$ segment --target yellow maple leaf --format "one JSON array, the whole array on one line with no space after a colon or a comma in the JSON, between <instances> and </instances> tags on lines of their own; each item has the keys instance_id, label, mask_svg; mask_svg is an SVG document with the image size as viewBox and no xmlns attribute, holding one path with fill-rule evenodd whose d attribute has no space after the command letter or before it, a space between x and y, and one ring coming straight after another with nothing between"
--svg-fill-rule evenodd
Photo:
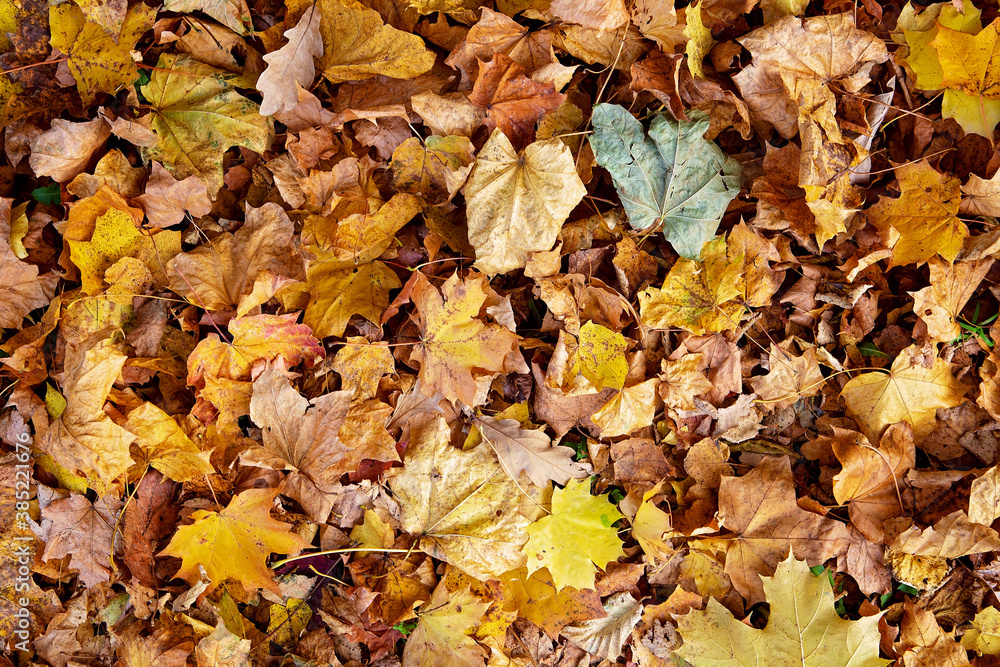
<instances>
[{"instance_id":1,"label":"yellow maple leaf","mask_svg":"<svg viewBox=\"0 0 1000 667\"><path fill-rule=\"evenodd\" d=\"M930 273L930 285L918 291L908 293L914 298L913 311L926 324L928 334L932 340L943 342L950 341L960 336L962 331L958 318L966 304L973 295L993 264L993 259L988 257L974 262L957 262L950 264L934 256L928 262Z\"/></svg>"},{"instance_id":2,"label":"yellow maple leaf","mask_svg":"<svg viewBox=\"0 0 1000 667\"><path fill-rule=\"evenodd\" d=\"M904 420L913 427L915 440L919 443L935 426L937 409L955 407L961 403L967 388L952 375L951 364L938 357L929 360L921 354L915 344L899 352L888 373L881 371L860 374L845 385L841 393L849 414L858 424L871 442L877 442L888 425Z\"/></svg>"},{"instance_id":3,"label":"yellow maple leaf","mask_svg":"<svg viewBox=\"0 0 1000 667\"><path fill-rule=\"evenodd\" d=\"M890 662L879 657L879 614L852 621L840 618L834 608L834 596L825 573L815 577L809 570L808 564L789 555L778 567L773 577L764 577L764 590L772 611L765 629L757 629L738 620L712 596L705 611L693 611L678 618L678 629L685 642L675 653L696 665L738 665L744 667L788 667L820 664L833 666L882 667Z\"/></svg>"},{"instance_id":4,"label":"yellow maple leaf","mask_svg":"<svg viewBox=\"0 0 1000 667\"><path fill-rule=\"evenodd\" d=\"M644 427L652 425L656 409L656 390L660 381L657 376L636 385L623 389L590 417L596 425L601 428L601 438L610 438L628 434Z\"/></svg>"},{"instance_id":5,"label":"yellow maple leaf","mask_svg":"<svg viewBox=\"0 0 1000 667\"><path fill-rule=\"evenodd\" d=\"M320 0L316 3L321 15L320 31L323 39L324 53L318 60L321 74L331 82L357 81L379 76L404 79L416 77L430 70L436 58L418 35L405 32L384 24L378 13L359 4L349 4L334 0Z\"/></svg>"},{"instance_id":6,"label":"yellow maple leaf","mask_svg":"<svg viewBox=\"0 0 1000 667\"><path fill-rule=\"evenodd\" d=\"M184 482L197 477L214 473L215 469L209 461L211 451L201 451L171 416L152 404L147 402L129 413L128 430L137 436L137 444L145 456L148 464L174 481Z\"/></svg>"},{"instance_id":7,"label":"yellow maple leaf","mask_svg":"<svg viewBox=\"0 0 1000 667\"><path fill-rule=\"evenodd\" d=\"M571 479L565 488L553 491L550 514L528 526L529 539L522 549L527 558L527 565L529 574L543 567L548 568L557 589L569 586L579 589L593 589L596 570L625 555L613 524L624 517L608 499L608 494L592 496L590 492L590 478L580 481Z\"/></svg>"},{"instance_id":8,"label":"yellow maple leaf","mask_svg":"<svg viewBox=\"0 0 1000 667\"><path fill-rule=\"evenodd\" d=\"M474 146L468 138L457 136L431 136L423 140L416 137L411 137L398 146L393 153L391 163L393 187L398 191L423 196L430 204L440 204L450 201L464 183L475 161Z\"/></svg>"},{"instance_id":9,"label":"yellow maple leaf","mask_svg":"<svg viewBox=\"0 0 1000 667\"><path fill-rule=\"evenodd\" d=\"M580 327L578 347L576 351L574 369L588 379L598 391L608 386L619 390L624 386L628 370L628 363L624 354L629 345L628 340L622 335L591 321Z\"/></svg>"},{"instance_id":10,"label":"yellow maple leaf","mask_svg":"<svg viewBox=\"0 0 1000 667\"><path fill-rule=\"evenodd\" d=\"M484 324L477 317L486 299L485 287L487 283L485 275L460 281L457 273L447 280L439 293L421 273L416 273L411 298L418 311L422 338L411 354L411 358L420 364L420 378L422 390L428 394L438 390L450 401L460 400L468 406L476 406L476 374L490 374L502 371L505 356L517 348L519 336L499 324Z\"/></svg>"},{"instance_id":11,"label":"yellow maple leaf","mask_svg":"<svg viewBox=\"0 0 1000 667\"><path fill-rule=\"evenodd\" d=\"M345 345L337 352L330 367L341 376L341 385L343 389L353 390L355 399L373 398L376 393L381 377L394 372L395 362L389 347L383 343L371 343L362 336L347 337Z\"/></svg>"},{"instance_id":12,"label":"yellow maple leaf","mask_svg":"<svg viewBox=\"0 0 1000 667\"><path fill-rule=\"evenodd\" d=\"M234 497L221 512L201 510L192 513L193 524L179 527L167 547L157 555L182 558L182 565L176 576L194 584L200 580L199 566L203 567L209 579L208 590L213 590L229 578L236 581L250 592L262 587L280 595L280 590L266 562L269 553L296 555L303 549L309 547L309 543L291 530L291 526L271 518L270 510L278 489L249 489Z\"/></svg>"},{"instance_id":13,"label":"yellow maple leaf","mask_svg":"<svg viewBox=\"0 0 1000 667\"><path fill-rule=\"evenodd\" d=\"M704 245L699 262L680 258L670 270L661 288L648 288L639 293L641 322L645 325L657 329L679 327L697 335L736 329L744 312L744 306L736 300L743 293L739 286L743 279L740 264L731 262L728 257L725 237L719 236Z\"/></svg>"},{"instance_id":14,"label":"yellow maple leaf","mask_svg":"<svg viewBox=\"0 0 1000 667\"><path fill-rule=\"evenodd\" d=\"M97 218L93 235L89 241L69 241L71 259L80 270L83 291L89 295L96 295L104 291L106 271L119 260L125 257L133 257L142 261L159 284L166 284L166 277L162 267L181 251L181 233L177 231L162 231L156 234L146 235L136 227L131 216L121 209L109 208L106 213Z\"/></svg>"},{"instance_id":15,"label":"yellow maple leaf","mask_svg":"<svg viewBox=\"0 0 1000 667\"><path fill-rule=\"evenodd\" d=\"M67 66L75 79L81 96L86 105L92 104L98 93L114 94L137 79L138 73L132 52L140 36L151 27L157 12L155 8L140 3L129 8L120 27L120 31L110 35L103 26L87 19L83 11L74 2L50 6L49 24L51 32L51 45L67 55Z\"/></svg>"},{"instance_id":16,"label":"yellow maple leaf","mask_svg":"<svg viewBox=\"0 0 1000 667\"><path fill-rule=\"evenodd\" d=\"M306 274L311 296L303 318L304 323L312 328L318 338L339 337L343 334L352 315L358 315L377 324L390 302L390 291L401 287L402 283L394 272L382 261L372 261L348 268L334 268L338 265L332 253L319 250L316 259L310 264Z\"/></svg>"},{"instance_id":17,"label":"yellow maple leaf","mask_svg":"<svg viewBox=\"0 0 1000 667\"><path fill-rule=\"evenodd\" d=\"M961 200L960 181L937 171L925 160L915 163L908 163L895 168L901 195L897 198L881 197L878 203L865 211L869 219L879 230L883 238L892 249L892 262L894 266L925 263L937 253L950 263L955 259L969 233L967 227L957 216Z\"/></svg>"},{"instance_id":18,"label":"yellow maple leaf","mask_svg":"<svg viewBox=\"0 0 1000 667\"><path fill-rule=\"evenodd\" d=\"M407 640L403 653L402 662L403 667L480 667L484 662L485 652L469 635L481 620L489 605L472 594L468 588L451 593L442 582L435 590L431 598L423 605L416 628Z\"/></svg>"},{"instance_id":19,"label":"yellow maple leaf","mask_svg":"<svg viewBox=\"0 0 1000 667\"><path fill-rule=\"evenodd\" d=\"M991 138L993 130L1000 119L1000 69L993 64L1000 54L1000 21L995 20L976 35L941 25L930 44L937 53L941 71L941 87L948 89L942 103L942 116L953 118L968 132L972 132Z\"/></svg>"}]
</instances>

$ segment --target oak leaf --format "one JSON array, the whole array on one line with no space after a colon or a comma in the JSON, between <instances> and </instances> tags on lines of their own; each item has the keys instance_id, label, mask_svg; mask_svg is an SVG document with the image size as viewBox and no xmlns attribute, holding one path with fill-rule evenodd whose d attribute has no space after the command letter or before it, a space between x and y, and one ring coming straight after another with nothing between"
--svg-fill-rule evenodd
<instances>
[{"instance_id":1,"label":"oak leaf","mask_svg":"<svg viewBox=\"0 0 1000 667\"><path fill-rule=\"evenodd\" d=\"M530 143L519 155L505 133L495 129L479 154L464 190L467 203L469 241L476 249L476 267L488 274L504 273L525 267L530 252L547 251L552 247L564 222L587 192L576 170L571 151L559 138Z\"/></svg>"},{"instance_id":2,"label":"oak leaf","mask_svg":"<svg viewBox=\"0 0 1000 667\"><path fill-rule=\"evenodd\" d=\"M146 183L144 194L135 198L140 202L151 225L155 227L167 227L183 221L186 213L196 218L206 215L212 210L212 203L208 196L205 184L195 175L178 182L160 163L153 162L151 175Z\"/></svg>"},{"instance_id":3,"label":"oak leaf","mask_svg":"<svg viewBox=\"0 0 1000 667\"><path fill-rule=\"evenodd\" d=\"M530 490L521 487L503 471L492 449L483 444L464 452L450 445L450 432L443 416L437 415L410 421L410 439L401 473L390 480L389 485L401 507L402 529L419 537L417 547L430 555L454 565L473 577L485 581L524 564L525 560L520 548L528 538L525 529L530 522L520 504L532 501Z\"/></svg>"},{"instance_id":4,"label":"oak leaf","mask_svg":"<svg viewBox=\"0 0 1000 667\"><path fill-rule=\"evenodd\" d=\"M742 477L722 477L719 491L719 524L737 534L729 542L726 554L725 570L737 590L752 604L763 601L765 596L760 577L772 574L790 547L795 555L817 564L846 551L850 538L844 524L802 509L797 505L791 468L787 457L766 457L758 466Z\"/></svg>"},{"instance_id":5,"label":"oak leaf","mask_svg":"<svg viewBox=\"0 0 1000 667\"><path fill-rule=\"evenodd\" d=\"M213 590L229 578L237 582L250 592L262 588L280 595L280 591L266 562L269 553L295 555L310 544L291 530L291 525L273 519L270 515L271 506L277 493L277 489L249 489L235 496L221 512L198 510L192 513L193 524L179 526L167 547L158 554L184 559L176 576L193 584L200 580L199 567L203 568L209 579L208 591Z\"/></svg>"},{"instance_id":6,"label":"oak leaf","mask_svg":"<svg viewBox=\"0 0 1000 667\"><path fill-rule=\"evenodd\" d=\"M705 611L693 611L677 618L679 632L685 642L675 653L696 665L730 665L744 667L882 667L890 662L879 657L879 621L884 613L851 621L840 618L834 608L834 596L825 573L815 577L809 570L808 564L790 555L777 566L774 577L764 577L762 598L766 598L772 610L766 628L758 629L739 621L712 596Z\"/></svg>"},{"instance_id":7,"label":"oak leaf","mask_svg":"<svg viewBox=\"0 0 1000 667\"><path fill-rule=\"evenodd\" d=\"M149 82L140 89L150 105L152 118L151 127L157 137L157 145L141 150L145 159L159 161L179 179L198 174L204 182L209 196L213 198L223 184L223 152L234 146L261 153L269 149L274 138L273 122L270 117L260 116L258 105L236 92L232 74L197 61L183 55L164 53L151 73Z\"/></svg>"},{"instance_id":8,"label":"oak leaf","mask_svg":"<svg viewBox=\"0 0 1000 667\"><path fill-rule=\"evenodd\" d=\"M507 475L516 481L524 471L535 486L544 487L551 481L564 485L569 479L587 476L584 469L573 461L574 452L573 448L551 444L551 439L540 430L523 428L516 419L496 419L486 415L473 420L484 441L495 451Z\"/></svg>"},{"instance_id":9,"label":"oak leaf","mask_svg":"<svg viewBox=\"0 0 1000 667\"><path fill-rule=\"evenodd\" d=\"M552 492L551 513L528 526L527 531L530 537L523 547L529 574L543 567L548 568L557 590L569 586L579 589L593 589L596 570L625 555L613 524L624 517L608 499L608 494L592 496L590 492L591 479L570 480L564 488Z\"/></svg>"},{"instance_id":10,"label":"oak leaf","mask_svg":"<svg viewBox=\"0 0 1000 667\"><path fill-rule=\"evenodd\" d=\"M413 78L427 72L434 64L434 54L424 46L423 40L417 35L404 32L384 24L378 13L359 4L351 5L335 0L319 0L316 5L321 17L320 28L324 50L318 62L322 75L331 82L356 81L382 76L403 79Z\"/></svg>"},{"instance_id":11,"label":"oak leaf","mask_svg":"<svg viewBox=\"0 0 1000 667\"><path fill-rule=\"evenodd\" d=\"M286 213L274 203L267 203L258 208L247 206L244 225L233 234L226 233L218 235L211 243L177 255L167 263L167 272L172 290L200 307L210 310L224 310L234 308L252 291L256 278L266 272L295 279L305 278L303 263L293 244L294 226Z\"/></svg>"},{"instance_id":12,"label":"oak leaf","mask_svg":"<svg viewBox=\"0 0 1000 667\"><path fill-rule=\"evenodd\" d=\"M870 442L878 441L885 427L899 421L907 421L913 428L915 441L919 444L935 427L937 409L955 407L961 403L967 388L952 375L951 364L936 356L929 360L915 345L902 350L893 362L889 372L872 372L860 374L846 384L841 393L849 414L858 424Z\"/></svg>"},{"instance_id":13,"label":"oak leaf","mask_svg":"<svg viewBox=\"0 0 1000 667\"><path fill-rule=\"evenodd\" d=\"M693 111L694 122L678 122L661 115L654 117L647 137L637 119L621 106L610 104L600 104L594 108L592 120L594 133L590 140L597 163L610 171L632 227L643 230L662 224L664 236L681 256L694 261L701 257L703 245L713 238L726 208L739 192L741 170L738 163L725 155L717 145L704 139L709 120Z\"/></svg>"},{"instance_id":14,"label":"oak leaf","mask_svg":"<svg viewBox=\"0 0 1000 667\"><path fill-rule=\"evenodd\" d=\"M279 49L263 56L268 65L257 80L256 87L262 94L260 113L265 116L281 111L291 111L298 103L298 87L306 89L310 88L315 78L315 68L314 59L323 56L323 43L320 31L321 19L317 5L311 5L300 17L295 27L285 31L284 35L288 42Z\"/></svg>"},{"instance_id":15,"label":"oak leaf","mask_svg":"<svg viewBox=\"0 0 1000 667\"><path fill-rule=\"evenodd\" d=\"M482 276L460 281L457 272L446 281L439 292L419 271L416 275L411 298L417 310L422 339L411 354L411 358L420 364L420 379L423 392L430 394L438 390L451 402L458 400L469 406L476 406L476 375L497 373L503 370L504 357L517 349L518 336L499 324L483 324L477 317L486 300L486 278Z\"/></svg>"}]
</instances>

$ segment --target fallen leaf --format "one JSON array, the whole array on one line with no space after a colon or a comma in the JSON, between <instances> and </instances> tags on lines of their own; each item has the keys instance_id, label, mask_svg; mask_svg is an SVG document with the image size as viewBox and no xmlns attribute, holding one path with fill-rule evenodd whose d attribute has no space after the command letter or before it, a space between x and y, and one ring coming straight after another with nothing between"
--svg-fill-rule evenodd
<instances>
[{"instance_id":1,"label":"fallen leaf","mask_svg":"<svg viewBox=\"0 0 1000 667\"><path fill-rule=\"evenodd\" d=\"M989 526L1000 516L1000 467L994 466L972 481L969 496L969 504L968 517L971 522Z\"/></svg>"},{"instance_id":2,"label":"fallen leaf","mask_svg":"<svg viewBox=\"0 0 1000 667\"><path fill-rule=\"evenodd\" d=\"M48 176L61 183L70 181L85 170L93 155L104 143L110 135L110 128L104 120L99 118L86 122L75 123L57 118L51 121L51 128L35 137L31 142L31 153L29 157L29 164L33 172L38 176Z\"/></svg>"},{"instance_id":3,"label":"fallen leaf","mask_svg":"<svg viewBox=\"0 0 1000 667\"><path fill-rule=\"evenodd\" d=\"M146 402L129 413L126 428L136 436L135 443L142 452L146 460L140 460L136 463L148 464L174 481L185 482L207 475L213 474L216 470L209 460L211 452L201 450L178 425L172 417L151 403Z\"/></svg>"},{"instance_id":4,"label":"fallen leaf","mask_svg":"<svg viewBox=\"0 0 1000 667\"><path fill-rule=\"evenodd\" d=\"M463 667L479 667L484 661L484 651L468 634L480 621L489 605L471 594L468 589L450 593L444 585L439 585L430 600L425 603L416 628L407 640L403 651L402 662L403 667L428 667L447 664Z\"/></svg>"},{"instance_id":5,"label":"fallen leaf","mask_svg":"<svg viewBox=\"0 0 1000 667\"><path fill-rule=\"evenodd\" d=\"M229 631L225 625L224 621L220 619L214 631L200 640L195 647L195 651L198 667L248 667L252 643L250 639L241 638Z\"/></svg>"},{"instance_id":6,"label":"fallen leaf","mask_svg":"<svg viewBox=\"0 0 1000 667\"><path fill-rule=\"evenodd\" d=\"M437 415L418 423L411 421L410 439L401 473L390 480L389 485L401 508L402 529L419 537L418 548L432 556L450 563L477 579L487 580L525 564L520 548L528 538L525 530L529 523L520 505L531 500L502 469L492 449L482 445L465 452L450 446L450 432L443 416Z\"/></svg>"},{"instance_id":7,"label":"fallen leaf","mask_svg":"<svg viewBox=\"0 0 1000 667\"><path fill-rule=\"evenodd\" d=\"M191 514L194 524L179 526L167 547L157 555L183 558L182 566L175 576L194 583L199 579L199 567L203 567L210 580L207 590L212 591L228 579L232 579L250 592L262 588L278 594L280 591L266 562L269 553L296 555L310 544L292 531L289 525L271 518L270 509L277 493L277 489L249 489L235 496L221 512L198 510Z\"/></svg>"},{"instance_id":8,"label":"fallen leaf","mask_svg":"<svg viewBox=\"0 0 1000 667\"><path fill-rule=\"evenodd\" d=\"M622 543L613 524L624 517L608 499L608 495L591 496L590 490L591 482L589 478L582 481L570 480L564 488L554 490L551 503L551 512L526 528L530 537L523 547L529 574L543 567L548 568L557 590L569 586L579 589L593 589L597 568L603 568L623 555Z\"/></svg>"},{"instance_id":9,"label":"fallen leaf","mask_svg":"<svg viewBox=\"0 0 1000 667\"><path fill-rule=\"evenodd\" d=\"M617 593L604 602L605 618L595 619L563 627L560 633L581 648L594 655L612 660L617 658L642 614L643 606L627 593Z\"/></svg>"},{"instance_id":10,"label":"fallen leaf","mask_svg":"<svg viewBox=\"0 0 1000 667\"><path fill-rule=\"evenodd\" d=\"M979 655L1000 655L1000 611L992 607L987 607L978 613L971 622L972 628L966 631L961 640L963 648L974 650Z\"/></svg>"},{"instance_id":11,"label":"fallen leaf","mask_svg":"<svg viewBox=\"0 0 1000 667\"><path fill-rule=\"evenodd\" d=\"M260 115L267 116L282 111L289 111L295 108L298 103L298 87L309 89L315 78L315 70L314 59L323 57L324 47L320 31L321 19L317 5L311 5L300 17L294 28L285 31L284 35L288 42L281 48L262 57L269 64L257 80L256 87L262 94L263 99L260 108Z\"/></svg>"},{"instance_id":12,"label":"fallen leaf","mask_svg":"<svg viewBox=\"0 0 1000 667\"><path fill-rule=\"evenodd\" d=\"M597 162L611 173L632 227L643 230L662 224L664 235L680 255L689 260L696 260L702 255L702 246L713 238L725 209L739 192L740 165L725 155L714 143L706 141L703 136L709 125L708 119L694 115L693 122L676 122L662 115L654 117L647 137L640 123L625 108L610 104L599 104L594 109L592 119L594 134L590 140Z\"/></svg>"},{"instance_id":13,"label":"fallen leaf","mask_svg":"<svg viewBox=\"0 0 1000 667\"><path fill-rule=\"evenodd\" d=\"M605 404L592 414L591 418L596 426L601 428L601 438L611 438L632 433L644 427L652 426L656 408L656 390L660 380L655 377L631 387L624 388Z\"/></svg>"},{"instance_id":14,"label":"fallen leaf","mask_svg":"<svg viewBox=\"0 0 1000 667\"><path fill-rule=\"evenodd\" d=\"M525 267L529 253L549 250L554 244L564 222L586 192L575 167L570 149L558 138L531 143L519 155L504 132L495 129L479 154L464 190L467 203L469 240L476 250L476 267L488 274L505 273Z\"/></svg>"},{"instance_id":15,"label":"fallen leaf","mask_svg":"<svg viewBox=\"0 0 1000 667\"><path fill-rule=\"evenodd\" d=\"M496 453L506 474L516 481L524 472L537 487L546 487L550 481L565 485L570 479L586 477L585 469L573 462L574 450L569 447L553 445L549 437L539 430L522 428L520 423L513 419L499 419L483 416L475 418L474 423L479 430L483 441Z\"/></svg>"},{"instance_id":16,"label":"fallen leaf","mask_svg":"<svg viewBox=\"0 0 1000 667\"><path fill-rule=\"evenodd\" d=\"M779 409L790 406L799 400L820 394L826 381L820 371L815 348L809 348L799 356L794 356L772 343L768 357L770 371L766 376L750 378L749 383L760 398L760 402L770 409Z\"/></svg>"},{"instance_id":17,"label":"fallen leaf","mask_svg":"<svg viewBox=\"0 0 1000 667\"><path fill-rule=\"evenodd\" d=\"M489 131L501 130L514 146L519 148L528 145L535 137L535 125L542 116L557 109L566 100L566 95L556 91L552 83L541 83L528 78L523 67L504 54L496 54L489 62L480 64L478 77L469 98L470 102L486 111L484 124Z\"/></svg>"},{"instance_id":18,"label":"fallen leaf","mask_svg":"<svg viewBox=\"0 0 1000 667\"><path fill-rule=\"evenodd\" d=\"M890 662L879 657L879 621L885 612L853 621L840 618L834 609L834 596L825 574L815 576L809 572L808 564L790 555L777 566L774 577L764 577L762 598L769 602L772 612L765 629L758 629L739 621L713 597L704 611L693 611L677 618L678 628L685 640L676 653L696 665L727 664L747 667L809 665L882 667Z\"/></svg>"},{"instance_id":19,"label":"fallen leaf","mask_svg":"<svg viewBox=\"0 0 1000 667\"><path fill-rule=\"evenodd\" d=\"M460 281L457 273L453 274L438 291L422 274L416 272L412 298L418 313L422 339L410 355L420 366L420 379L423 391L428 394L438 390L451 402L458 400L471 407L477 404L475 374L500 372L503 368L504 356L517 349L518 335L497 324L483 324L477 316L486 299L484 288L488 281L483 277Z\"/></svg>"},{"instance_id":20,"label":"fallen leaf","mask_svg":"<svg viewBox=\"0 0 1000 667\"><path fill-rule=\"evenodd\" d=\"M737 590L753 604L767 598L760 579L774 572L784 554L790 552L818 565L846 550L850 539L844 524L800 508L796 503L793 477L787 457L766 457L759 465L742 477L723 477L719 490L719 524L737 534L729 541L726 555L725 570Z\"/></svg>"},{"instance_id":21,"label":"fallen leaf","mask_svg":"<svg viewBox=\"0 0 1000 667\"><path fill-rule=\"evenodd\" d=\"M915 441L919 444L935 427L937 409L955 407L962 402L966 388L952 376L951 364L938 357L928 358L914 345L902 350L893 362L889 372L874 372L862 373L847 383L841 393L849 414L858 424L870 442L878 441L887 425L906 420L913 428Z\"/></svg>"},{"instance_id":22,"label":"fallen leaf","mask_svg":"<svg viewBox=\"0 0 1000 667\"><path fill-rule=\"evenodd\" d=\"M206 215L212 210L212 201L208 198L205 184L196 176L190 176L182 181L178 181L157 162L153 162L151 175L146 184L144 194L135 198L140 202L151 225L158 227L168 227L184 220L186 213L196 218Z\"/></svg>"},{"instance_id":23,"label":"fallen leaf","mask_svg":"<svg viewBox=\"0 0 1000 667\"><path fill-rule=\"evenodd\" d=\"M242 35L246 35L251 27L250 12L245 0L165 0L163 8L167 11L186 13L198 11L203 12L236 33Z\"/></svg>"},{"instance_id":24,"label":"fallen leaf","mask_svg":"<svg viewBox=\"0 0 1000 667\"><path fill-rule=\"evenodd\" d=\"M459 136L430 136L423 140L412 136L398 146L393 153L391 163L393 187L398 191L422 196L431 204L441 204L451 200L465 182L475 161L474 146L468 138Z\"/></svg>"},{"instance_id":25,"label":"fallen leaf","mask_svg":"<svg viewBox=\"0 0 1000 667\"><path fill-rule=\"evenodd\" d=\"M928 260L930 275L930 285L918 291L908 293L914 298L913 310L927 326L928 335L935 341L947 342L959 337L962 332L958 319L964 308L993 264L993 258L986 258L973 262L956 262L951 264L935 256Z\"/></svg>"},{"instance_id":26,"label":"fallen leaf","mask_svg":"<svg viewBox=\"0 0 1000 667\"><path fill-rule=\"evenodd\" d=\"M56 500L47 506L42 514L44 520L51 521L44 551L41 556L43 561L70 555L70 566L78 570L80 579L86 586L95 586L109 581L112 566L113 534L123 503L113 496L104 496L92 503L84 497L70 493L69 497Z\"/></svg>"}]
</instances>

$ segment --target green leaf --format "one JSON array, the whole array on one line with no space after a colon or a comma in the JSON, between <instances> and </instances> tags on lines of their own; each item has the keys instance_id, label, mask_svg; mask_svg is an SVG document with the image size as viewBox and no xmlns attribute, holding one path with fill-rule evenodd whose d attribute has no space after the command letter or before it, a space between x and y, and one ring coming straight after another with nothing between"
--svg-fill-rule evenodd
<instances>
[{"instance_id":1,"label":"green leaf","mask_svg":"<svg viewBox=\"0 0 1000 667\"><path fill-rule=\"evenodd\" d=\"M57 205L61 203L60 186L58 183L50 183L49 185L34 189L31 194L35 200L42 204L53 205Z\"/></svg>"},{"instance_id":2,"label":"green leaf","mask_svg":"<svg viewBox=\"0 0 1000 667\"><path fill-rule=\"evenodd\" d=\"M662 115L653 119L647 137L642 126L623 106L601 103L594 110L592 118L594 133L590 140L597 163L610 172L632 226L637 229L647 229L662 221L664 235L681 256L695 261L699 258L703 244L714 237L726 208L740 190L740 166L712 142L705 140L703 136L709 125L708 117L691 111L692 122L679 122Z\"/></svg>"}]
</instances>

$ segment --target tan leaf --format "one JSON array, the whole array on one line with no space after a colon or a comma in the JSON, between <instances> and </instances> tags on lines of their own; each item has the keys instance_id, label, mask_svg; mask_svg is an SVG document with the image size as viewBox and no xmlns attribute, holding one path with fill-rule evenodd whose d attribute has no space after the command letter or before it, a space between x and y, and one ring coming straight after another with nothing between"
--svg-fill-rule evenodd
<instances>
[{"instance_id":1,"label":"tan leaf","mask_svg":"<svg viewBox=\"0 0 1000 667\"><path fill-rule=\"evenodd\" d=\"M370 343L364 337L348 337L345 344L336 354L330 367L341 376L341 388L347 390L352 390L355 399L371 398L375 396L381 377L394 372L395 368L394 360L389 347L384 344Z\"/></svg>"},{"instance_id":2,"label":"tan leaf","mask_svg":"<svg viewBox=\"0 0 1000 667\"><path fill-rule=\"evenodd\" d=\"M78 570L81 581L87 586L95 586L109 581L111 572L113 531L119 514L124 504L114 496L105 496L92 503L83 496L71 493L69 497L53 501L42 511L43 520L51 521L42 560L49 560L71 555L70 566Z\"/></svg>"},{"instance_id":3,"label":"tan leaf","mask_svg":"<svg viewBox=\"0 0 1000 667\"><path fill-rule=\"evenodd\" d=\"M652 426L656 408L656 389L660 380L654 377L639 384L623 389L609 401L592 415L593 422L600 428L602 438L611 438L631 433L643 427Z\"/></svg>"},{"instance_id":4,"label":"tan leaf","mask_svg":"<svg viewBox=\"0 0 1000 667\"><path fill-rule=\"evenodd\" d=\"M990 527L972 522L963 510L957 510L937 521L934 526L921 530L918 526L913 526L898 535L890 547L891 551L917 556L940 558L958 558L972 554L989 552L1000 549L1000 535Z\"/></svg>"},{"instance_id":5,"label":"tan leaf","mask_svg":"<svg viewBox=\"0 0 1000 667\"><path fill-rule=\"evenodd\" d=\"M841 393L849 415L853 417L871 442L878 440L887 425L905 420L913 426L915 442L919 443L935 426L937 409L954 407L960 404L965 393L965 386L955 379L951 371L951 364L935 356L931 360L920 354L915 345L902 350L893 363L889 372L872 372L860 374L845 385Z\"/></svg>"},{"instance_id":6,"label":"tan leaf","mask_svg":"<svg viewBox=\"0 0 1000 667\"><path fill-rule=\"evenodd\" d=\"M968 517L971 522L989 526L1000 516L1000 466L994 466L973 481L970 488Z\"/></svg>"},{"instance_id":7,"label":"tan leaf","mask_svg":"<svg viewBox=\"0 0 1000 667\"><path fill-rule=\"evenodd\" d=\"M422 140L416 137L411 137L398 146L393 153L391 163L393 187L398 191L423 196L430 204L441 204L451 200L465 182L475 160L474 147L469 138L456 136L440 137L432 136Z\"/></svg>"},{"instance_id":8,"label":"tan leaf","mask_svg":"<svg viewBox=\"0 0 1000 667\"><path fill-rule=\"evenodd\" d=\"M766 376L750 378L749 382L765 406L770 409L779 409L790 406L801 399L821 394L825 380L819 368L815 347L810 347L800 356L794 356L772 342L769 356L769 372Z\"/></svg>"},{"instance_id":9,"label":"tan leaf","mask_svg":"<svg viewBox=\"0 0 1000 667\"><path fill-rule=\"evenodd\" d=\"M575 453L572 448L563 446L553 446L549 437L539 430L521 428L521 424L515 419L496 419L486 416L473 419L484 440L496 453L505 471L512 479L517 480L523 471L537 487L546 487L551 480L563 486L571 478L581 478L586 476L586 471L572 460Z\"/></svg>"},{"instance_id":10,"label":"tan leaf","mask_svg":"<svg viewBox=\"0 0 1000 667\"><path fill-rule=\"evenodd\" d=\"M959 337L962 331L958 318L966 304L973 295L995 261L989 257L973 262L956 262L952 265L936 255L928 260L930 275L930 284L918 291L908 293L914 298L913 310L927 326L928 334L933 341L947 342Z\"/></svg>"},{"instance_id":11,"label":"tan leaf","mask_svg":"<svg viewBox=\"0 0 1000 667\"><path fill-rule=\"evenodd\" d=\"M719 493L719 519L722 526L736 533L727 548L725 570L732 580L734 587L752 604L765 599L760 576L770 576L790 551L796 556L816 565L847 550L851 538L843 524L802 509L796 503L795 486L788 457L766 457L758 466L742 477L722 477Z\"/></svg>"},{"instance_id":12,"label":"tan leaf","mask_svg":"<svg viewBox=\"0 0 1000 667\"><path fill-rule=\"evenodd\" d=\"M323 55L324 47L320 31L321 22L317 5L310 5L300 17L295 27L285 31L284 35L288 42L281 48L262 57L269 64L257 80L256 87L262 94L261 115L271 115L280 111L290 111L298 105L298 88L310 89L315 77L314 58L319 58Z\"/></svg>"},{"instance_id":13,"label":"tan leaf","mask_svg":"<svg viewBox=\"0 0 1000 667\"><path fill-rule=\"evenodd\" d=\"M212 210L212 203L207 194L207 190L203 181L195 175L190 176L179 182L159 162L153 162L151 175L146 184L145 193L136 198L141 204L150 223L156 227L167 227L182 221L187 213L196 218L206 215Z\"/></svg>"},{"instance_id":14,"label":"tan leaf","mask_svg":"<svg viewBox=\"0 0 1000 667\"><path fill-rule=\"evenodd\" d=\"M643 606L626 591L612 596L604 603L605 617L563 627L560 633L574 643L593 655L614 661L620 654L624 644L642 615Z\"/></svg>"},{"instance_id":15,"label":"tan leaf","mask_svg":"<svg viewBox=\"0 0 1000 667\"><path fill-rule=\"evenodd\" d=\"M52 120L50 129L32 140L29 163L36 176L48 176L61 183L68 182L80 173L84 172L94 153L100 148L110 135L110 127L101 117L87 122L76 123L57 118Z\"/></svg>"}]
</instances>

